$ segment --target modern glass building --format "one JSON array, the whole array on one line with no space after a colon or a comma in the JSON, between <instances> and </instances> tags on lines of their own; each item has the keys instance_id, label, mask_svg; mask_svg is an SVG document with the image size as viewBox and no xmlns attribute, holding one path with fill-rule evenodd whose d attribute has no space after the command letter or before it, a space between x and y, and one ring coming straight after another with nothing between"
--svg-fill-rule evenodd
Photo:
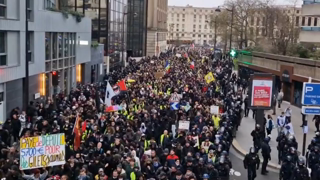
<instances>
[{"instance_id":1,"label":"modern glass building","mask_svg":"<svg viewBox=\"0 0 320 180\"><path fill-rule=\"evenodd\" d=\"M124 64L123 61L125 61L127 56L126 47L127 21L126 19L128 15L125 10L127 6L128 0L63 0L68 1L67 5L69 10L73 10L78 12L92 19L92 40L104 44L104 54L109 60L109 65L111 69L122 66Z\"/></svg>"},{"instance_id":2,"label":"modern glass building","mask_svg":"<svg viewBox=\"0 0 320 180\"><path fill-rule=\"evenodd\" d=\"M146 42L147 26L146 22L147 22L146 16L147 18L147 2L149 1L143 0L128 0L128 18L127 16L128 23L128 27L127 36L128 40L127 45L127 49L128 57L140 57L145 56L146 52Z\"/></svg>"}]
</instances>

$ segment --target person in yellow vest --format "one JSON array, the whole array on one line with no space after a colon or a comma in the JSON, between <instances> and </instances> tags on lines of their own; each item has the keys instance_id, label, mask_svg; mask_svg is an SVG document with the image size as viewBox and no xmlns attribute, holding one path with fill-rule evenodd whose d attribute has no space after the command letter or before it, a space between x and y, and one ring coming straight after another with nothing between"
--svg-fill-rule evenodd
<instances>
[{"instance_id":1,"label":"person in yellow vest","mask_svg":"<svg viewBox=\"0 0 320 180\"><path fill-rule=\"evenodd\" d=\"M214 154L214 150L210 149L212 150L209 150L208 156L208 160L211 159L213 163L214 162L216 161L216 155Z\"/></svg>"},{"instance_id":2,"label":"person in yellow vest","mask_svg":"<svg viewBox=\"0 0 320 180\"><path fill-rule=\"evenodd\" d=\"M219 116L216 114L212 116L213 124L214 122L214 127L215 129L219 129L220 120L221 120Z\"/></svg>"},{"instance_id":3,"label":"person in yellow vest","mask_svg":"<svg viewBox=\"0 0 320 180\"><path fill-rule=\"evenodd\" d=\"M162 148L166 148L168 144L169 140L169 138L168 131L166 130L164 130L164 132L160 137L160 144Z\"/></svg>"},{"instance_id":4,"label":"person in yellow vest","mask_svg":"<svg viewBox=\"0 0 320 180\"><path fill-rule=\"evenodd\" d=\"M130 112L129 115L126 116L127 120L131 120L131 122L134 118L133 112Z\"/></svg>"},{"instance_id":5,"label":"person in yellow vest","mask_svg":"<svg viewBox=\"0 0 320 180\"><path fill-rule=\"evenodd\" d=\"M145 134L142 134L140 142L140 144L141 142L144 148L144 150L147 150L149 148L150 142L151 141L146 140L146 138Z\"/></svg>"},{"instance_id":6,"label":"person in yellow vest","mask_svg":"<svg viewBox=\"0 0 320 180\"><path fill-rule=\"evenodd\" d=\"M210 138L206 137L205 142L204 140L201 144L201 148L205 149L206 153L208 153L209 148L213 143L209 141L209 139Z\"/></svg>"}]
</instances>

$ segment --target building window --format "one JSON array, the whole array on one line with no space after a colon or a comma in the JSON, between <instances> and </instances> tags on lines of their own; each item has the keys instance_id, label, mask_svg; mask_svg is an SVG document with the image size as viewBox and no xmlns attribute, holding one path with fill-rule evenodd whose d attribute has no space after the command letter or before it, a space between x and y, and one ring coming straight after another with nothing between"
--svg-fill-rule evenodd
<instances>
[{"instance_id":1,"label":"building window","mask_svg":"<svg viewBox=\"0 0 320 180\"><path fill-rule=\"evenodd\" d=\"M205 19L207 19L207 15L205 15Z\"/></svg>"},{"instance_id":2,"label":"building window","mask_svg":"<svg viewBox=\"0 0 320 180\"><path fill-rule=\"evenodd\" d=\"M186 27L184 26L186 25L182 24L182 28Z\"/></svg>"},{"instance_id":3,"label":"building window","mask_svg":"<svg viewBox=\"0 0 320 180\"><path fill-rule=\"evenodd\" d=\"M185 14L184 15L183 13L182 18L185 18Z\"/></svg>"},{"instance_id":4,"label":"building window","mask_svg":"<svg viewBox=\"0 0 320 180\"><path fill-rule=\"evenodd\" d=\"M177 14L177 18L179 18L179 14Z\"/></svg>"},{"instance_id":5,"label":"building window","mask_svg":"<svg viewBox=\"0 0 320 180\"><path fill-rule=\"evenodd\" d=\"M68 33L64 33L63 35L64 43L64 57L69 57L69 42L68 38L69 34Z\"/></svg>"},{"instance_id":6,"label":"building window","mask_svg":"<svg viewBox=\"0 0 320 180\"><path fill-rule=\"evenodd\" d=\"M51 55L52 59L57 59L57 33L52 33L52 52L51 50L52 57Z\"/></svg>"},{"instance_id":7,"label":"building window","mask_svg":"<svg viewBox=\"0 0 320 180\"><path fill-rule=\"evenodd\" d=\"M59 33L58 36L58 42L59 54L59 58L62 58L63 56L63 37L62 33Z\"/></svg>"},{"instance_id":8,"label":"building window","mask_svg":"<svg viewBox=\"0 0 320 180\"><path fill-rule=\"evenodd\" d=\"M51 37L51 33L46 32L45 35L45 60L51 60L51 54L50 56L51 51L50 53L51 47L51 42L52 44Z\"/></svg>"},{"instance_id":9,"label":"building window","mask_svg":"<svg viewBox=\"0 0 320 180\"><path fill-rule=\"evenodd\" d=\"M199 15L199 19L203 18L202 17L202 15Z\"/></svg>"},{"instance_id":10,"label":"building window","mask_svg":"<svg viewBox=\"0 0 320 180\"><path fill-rule=\"evenodd\" d=\"M176 36L179 37L179 33L176 33Z\"/></svg>"},{"instance_id":11,"label":"building window","mask_svg":"<svg viewBox=\"0 0 320 180\"><path fill-rule=\"evenodd\" d=\"M314 20L314 26L317 26L317 19L319 19L315 17Z\"/></svg>"},{"instance_id":12,"label":"building window","mask_svg":"<svg viewBox=\"0 0 320 180\"><path fill-rule=\"evenodd\" d=\"M201 8L200 11L201 12L202 12Z\"/></svg>"},{"instance_id":13,"label":"building window","mask_svg":"<svg viewBox=\"0 0 320 180\"><path fill-rule=\"evenodd\" d=\"M193 37L195 37L195 34L193 34Z\"/></svg>"},{"instance_id":14,"label":"building window","mask_svg":"<svg viewBox=\"0 0 320 180\"><path fill-rule=\"evenodd\" d=\"M197 36L201 38L201 35L199 35Z\"/></svg>"},{"instance_id":15,"label":"building window","mask_svg":"<svg viewBox=\"0 0 320 180\"><path fill-rule=\"evenodd\" d=\"M184 34L180 35L183 37L184 37Z\"/></svg>"},{"instance_id":16,"label":"building window","mask_svg":"<svg viewBox=\"0 0 320 180\"><path fill-rule=\"evenodd\" d=\"M297 15L296 19L296 23L295 21L296 26L299 26L299 19L300 19Z\"/></svg>"},{"instance_id":17,"label":"building window","mask_svg":"<svg viewBox=\"0 0 320 180\"><path fill-rule=\"evenodd\" d=\"M179 29L176 29L176 31L179 31Z\"/></svg>"},{"instance_id":18,"label":"building window","mask_svg":"<svg viewBox=\"0 0 320 180\"><path fill-rule=\"evenodd\" d=\"M176 20L179 21L179 19Z\"/></svg>"},{"instance_id":19,"label":"building window","mask_svg":"<svg viewBox=\"0 0 320 180\"><path fill-rule=\"evenodd\" d=\"M251 26L255 25L254 24L254 17L251 17Z\"/></svg>"},{"instance_id":20,"label":"building window","mask_svg":"<svg viewBox=\"0 0 320 180\"><path fill-rule=\"evenodd\" d=\"M302 26L305 26L305 17L302 17Z\"/></svg>"},{"instance_id":21,"label":"building window","mask_svg":"<svg viewBox=\"0 0 320 180\"><path fill-rule=\"evenodd\" d=\"M32 0L26 0L27 6L27 18L28 20L32 20L31 16L32 10L31 6L32 8Z\"/></svg>"},{"instance_id":22,"label":"building window","mask_svg":"<svg viewBox=\"0 0 320 180\"><path fill-rule=\"evenodd\" d=\"M185 9L182 10L185 11Z\"/></svg>"},{"instance_id":23,"label":"building window","mask_svg":"<svg viewBox=\"0 0 320 180\"><path fill-rule=\"evenodd\" d=\"M27 37L27 48L28 54L27 56L28 62L32 62L32 47L31 49L32 45L33 34L32 32L28 32Z\"/></svg>"},{"instance_id":24,"label":"building window","mask_svg":"<svg viewBox=\"0 0 320 180\"><path fill-rule=\"evenodd\" d=\"M196 23L196 19L194 19L193 22Z\"/></svg>"},{"instance_id":25,"label":"building window","mask_svg":"<svg viewBox=\"0 0 320 180\"><path fill-rule=\"evenodd\" d=\"M182 32L184 32L184 29L182 29Z\"/></svg>"},{"instance_id":26,"label":"building window","mask_svg":"<svg viewBox=\"0 0 320 180\"><path fill-rule=\"evenodd\" d=\"M185 19L182 19L182 22L185 22Z\"/></svg>"},{"instance_id":27,"label":"building window","mask_svg":"<svg viewBox=\"0 0 320 180\"><path fill-rule=\"evenodd\" d=\"M311 17L308 17L308 26L311 26Z\"/></svg>"},{"instance_id":28,"label":"building window","mask_svg":"<svg viewBox=\"0 0 320 180\"><path fill-rule=\"evenodd\" d=\"M201 29L201 25L199 25L199 29Z\"/></svg>"},{"instance_id":29,"label":"building window","mask_svg":"<svg viewBox=\"0 0 320 180\"><path fill-rule=\"evenodd\" d=\"M204 38L206 38L206 35L204 35Z\"/></svg>"},{"instance_id":30,"label":"building window","mask_svg":"<svg viewBox=\"0 0 320 180\"><path fill-rule=\"evenodd\" d=\"M301 12L298 10L296 10L296 13L299 14Z\"/></svg>"},{"instance_id":31,"label":"building window","mask_svg":"<svg viewBox=\"0 0 320 180\"><path fill-rule=\"evenodd\" d=\"M196 12L196 9L194 9L194 12Z\"/></svg>"},{"instance_id":32,"label":"building window","mask_svg":"<svg viewBox=\"0 0 320 180\"><path fill-rule=\"evenodd\" d=\"M193 28L193 32L196 32L195 28L194 30Z\"/></svg>"},{"instance_id":33,"label":"building window","mask_svg":"<svg viewBox=\"0 0 320 180\"><path fill-rule=\"evenodd\" d=\"M209 38L212 38L212 35L209 35Z\"/></svg>"},{"instance_id":34,"label":"building window","mask_svg":"<svg viewBox=\"0 0 320 180\"><path fill-rule=\"evenodd\" d=\"M7 61L6 46L6 33L4 31L0 31L0 66L4 66L7 65Z\"/></svg>"},{"instance_id":35,"label":"building window","mask_svg":"<svg viewBox=\"0 0 320 180\"><path fill-rule=\"evenodd\" d=\"M260 24L260 19L261 18L257 17L257 21L256 25L259 26Z\"/></svg>"},{"instance_id":36,"label":"building window","mask_svg":"<svg viewBox=\"0 0 320 180\"><path fill-rule=\"evenodd\" d=\"M7 0L0 0L0 17L5 17L6 15L6 2L5 1Z\"/></svg>"},{"instance_id":37,"label":"building window","mask_svg":"<svg viewBox=\"0 0 320 180\"><path fill-rule=\"evenodd\" d=\"M193 25L194 30L196 27L196 25Z\"/></svg>"},{"instance_id":38,"label":"building window","mask_svg":"<svg viewBox=\"0 0 320 180\"><path fill-rule=\"evenodd\" d=\"M201 32L201 30L198 31Z\"/></svg>"},{"instance_id":39,"label":"building window","mask_svg":"<svg viewBox=\"0 0 320 180\"><path fill-rule=\"evenodd\" d=\"M194 18L196 18L196 15L194 15Z\"/></svg>"},{"instance_id":40,"label":"building window","mask_svg":"<svg viewBox=\"0 0 320 180\"><path fill-rule=\"evenodd\" d=\"M207 29L207 25L206 26L205 24L204 29Z\"/></svg>"}]
</instances>

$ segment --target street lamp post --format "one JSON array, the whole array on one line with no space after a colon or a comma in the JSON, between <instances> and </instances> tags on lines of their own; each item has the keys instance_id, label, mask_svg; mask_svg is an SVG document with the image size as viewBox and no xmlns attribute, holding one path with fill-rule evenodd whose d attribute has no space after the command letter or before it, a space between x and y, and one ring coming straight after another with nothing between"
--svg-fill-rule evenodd
<instances>
[{"instance_id":1,"label":"street lamp post","mask_svg":"<svg viewBox=\"0 0 320 180\"><path fill-rule=\"evenodd\" d=\"M123 14L122 25L122 53L121 51L122 55L122 62L125 67L126 63L126 60L124 59L125 43L125 29L124 31L125 27L125 18L128 14L127 10L127 6L125 6ZM133 16L136 17L137 15L137 13L134 13Z\"/></svg>"},{"instance_id":2,"label":"street lamp post","mask_svg":"<svg viewBox=\"0 0 320 180\"><path fill-rule=\"evenodd\" d=\"M230 12L231 12L231 18L230 33L230 40L229 41L230 45L228 46L230 46L229 51L231 51L232 45L232 31L233 25L234 11L234 7L233 5L231 11L230 9L226 9ZM231 57L229 53L229 60L231 60Z\"/></svg>"}]
</instances>

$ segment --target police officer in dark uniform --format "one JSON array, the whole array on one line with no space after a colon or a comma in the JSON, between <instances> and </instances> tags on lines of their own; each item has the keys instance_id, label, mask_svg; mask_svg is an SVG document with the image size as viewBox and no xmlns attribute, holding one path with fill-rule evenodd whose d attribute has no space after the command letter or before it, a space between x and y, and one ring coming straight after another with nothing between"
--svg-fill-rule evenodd
<instances>
[{"instance_id":1,"label":"police officer in dark uniform","mask_svg":"<svg viewBox=\"0 0 320 180\"><path fill-rule=\"evenodd\" d=\"M304 157L300 157L298 161L298 166L296 167L295 168L293 172L292 180L309 180L309 172L306 166L305 165L305 161Z\"/></svg>"},{"instance_id":2,"label":"police officer in dark uniform","mask_svg":"<svg viewBox=\"0 0 320 180\"><path fill-rule=\"evenodd\" d=\"M288 155L283 163L282 163L279 176L280 176L279 180L291 180L293 173L292 173L295 167L295 165L291 162L292 158L289 156Z\"/></svg>"},{"instance_id":3,"label":"police officer in dark uniform","mask_svg":"<svg viewBox=\"0 0 320 180\"><path fill-rule=\"evenodd\" d=\"M282 161L285 156L284 155L284 145L286 144L287 138L283 132L280 132L280 133L276 140L278 143L277 149L278 151L278 164L281 164Z\"/></svg>"},{"instance_id":4,"label":"police officer in dark uniform","mask_svg":"<svg viewBox=\"0 0 320 180\"><path fill-rule=\"evenodd\" d=\"M251 135L253 138L253 143L256 151L258 154L258 152L261 147L261 139L262 139L260 126L258 123L255 128L251 133Z\"/></svg>"},{"instance_id":5,"label":"police officer in dark uniform","mask_svg":"<svg viewBox=\"0 0 320 180\"><path fill-rule=\"evenodd\" d=\"M317 145L312 152L310 152L308 159L308 165L311 169L311 178L314 179L316 175L317 169L317 165L320 164L320 155L319 148Z\"/></svg>"},{"instance_id":6,"label":"police officer in dark uniform","mask_svg":"<svg viewBox=\"0 0 320 180\"><path fill-rule=\"evenodd\" d=\"M225 158L222 156L223 157L219 158L219 161L217 165L217 168L216 168L218 172L219 176L221 180L227 180L229 179L229 175L230 169L229 165L225 163Z\"/></svg>"},{"instance_id":7,"label":"police officer in dark uniform","mask_svg":"<svg viewBox=\"0 0 320 180\"><path fill-rule=\"evenodd\" d=\"M254 147L251 147L249 153L247 154L246 155L243 161L244 165L244 168L247 169L248 176L248 180L254 180L256 177L256 170L260 169L259 168L260 162L259 156L256 153Z\"/></svg>"},{"instance_id":8,"label":"police officer in dark uniform","mask_svg":"<svg viewBox=\"0 0 320 180\"><path fill-rule=\"evenodd\" d=\"M262 143L261 142L261 147L263 159L262 167L261 172L262 175L265 175L269 172L266 169L267 165L269 160L271 160L271 154L270 156L271 150L271 149L268 143L269 143L270 139L269 137L266 137Z\"/></svg>"}]
</instances>

